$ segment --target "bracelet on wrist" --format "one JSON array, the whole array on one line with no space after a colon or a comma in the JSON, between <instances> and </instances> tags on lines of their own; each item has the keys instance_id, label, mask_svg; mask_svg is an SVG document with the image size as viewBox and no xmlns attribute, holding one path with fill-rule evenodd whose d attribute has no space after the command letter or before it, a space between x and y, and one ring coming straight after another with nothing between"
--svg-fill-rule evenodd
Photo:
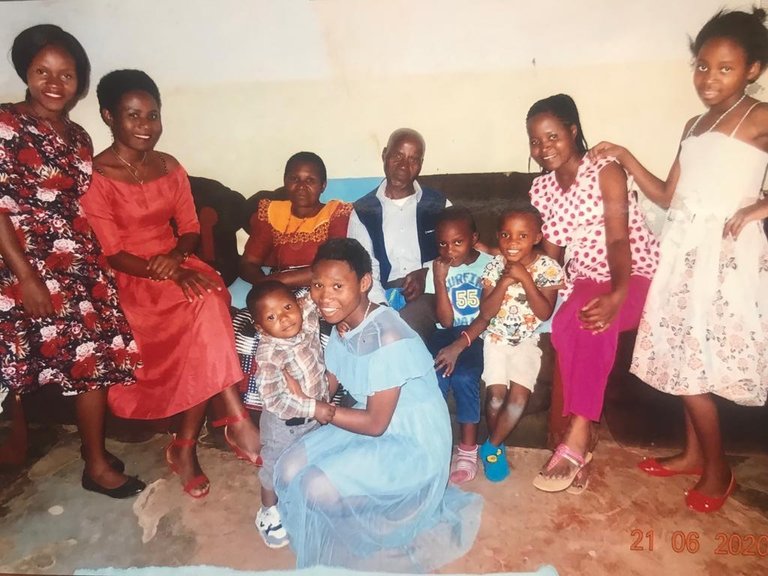
<instances>
[{"instance_id":1,"label":"bracelet on wrist","mask_svg":"<svg viewBox=\"0 0 768 576\"><path fill-rule=\"evenodd\" d=\"M472 341L470 338L470 337L466 331L462 331L461 334L466 340L467 344L467 347L470 347L472 343Z\"/></svg>"}]
</instances>

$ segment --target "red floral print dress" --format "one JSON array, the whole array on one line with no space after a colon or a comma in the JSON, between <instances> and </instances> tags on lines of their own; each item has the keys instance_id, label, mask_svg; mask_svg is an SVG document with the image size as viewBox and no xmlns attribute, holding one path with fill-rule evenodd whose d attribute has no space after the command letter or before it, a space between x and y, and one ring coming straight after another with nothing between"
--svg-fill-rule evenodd
<instances>
[{"instance_id":1,"label":"red floral print dress","mask_svg":"<svg viewBox=\"0 0 768 576\"><path fill-rule=\"evenodd\" d=\"M66 396L116 384L134 383L133 370L140 358L128 324L120 309L116 289L96 240L82 212L79 200L90 184L92 165L92 146L88 134L77 124L69 123L69 143L65 142L49 125L35 117L18 112L11 103L0 106L0 211L10 217L23 251L50 291L55 313L50 317L33 319L23 310L17 278L0 258L0 387L27 394L46 384L58 384Z\"/></svg>"}]
</instances>

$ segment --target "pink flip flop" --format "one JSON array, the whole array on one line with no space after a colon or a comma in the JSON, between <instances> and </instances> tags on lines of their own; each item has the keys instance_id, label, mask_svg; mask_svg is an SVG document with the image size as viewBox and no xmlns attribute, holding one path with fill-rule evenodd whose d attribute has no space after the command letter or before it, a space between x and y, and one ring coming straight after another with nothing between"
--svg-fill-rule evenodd
<instances>
[{"instance_id":1,"label":"pink flip flop","mask_svg":"<svg viewBox=\"0 0 768 576\"><path fill-rule=\"evenodd\" d=\"M584 465L577 473L572 483L566 490L567 493L573 495L579 495L586 491L589 484L589 478L591 471L589 466L593 458L592 452L588 452L585 457L584 461Z\"/></svg>"},{"instance_id":2,"label":"pink flip flop","mask_svg":"<svg viewBox=\"0 0 768 576\"><path fill-rule=\"evenodd\" d=\"M565 444L561 443L557 447L547 464L545 470L540 472L534 479L533 484L537 489L547 492L558 492L566 490L572 484L574 479L578 473L585 465L585 458L581 455L571 449ZM552 469L564 459L574 466L572 466L568 475L561 477L550 477L544 474Z\"/></svg>"}]
</instances>

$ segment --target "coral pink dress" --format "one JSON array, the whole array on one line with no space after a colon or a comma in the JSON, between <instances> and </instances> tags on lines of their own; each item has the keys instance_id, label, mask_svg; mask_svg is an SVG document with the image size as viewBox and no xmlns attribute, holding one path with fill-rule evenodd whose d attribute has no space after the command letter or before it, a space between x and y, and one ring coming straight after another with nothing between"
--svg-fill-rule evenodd
<instances>
[{"instance_id":1,"label":"coral pink dress","mask_svg":"<svg viewBox=\"0 0 768 576\"><path fill-rule=\"evenodd\" d=\"M243 378L234 344L234 335L229 313L230 296L219 275L209 266L193 255L182 266L209 275L221 289L189 303L178 285L171 280L155 281L115 271L121 304L138 343L144 366L136 370L137 384L109 394L109 404L115 414L124 418L145 419L163 418L178 413L204 401ZM170 251L178 242L169 220L174 219L179 235L200 232L187 175L182 166L161 177L141 185L112 180L94 171L91 187L82 199L82 206L107 256L123 251L144 258Z\"/></svg>"}]
</instances>

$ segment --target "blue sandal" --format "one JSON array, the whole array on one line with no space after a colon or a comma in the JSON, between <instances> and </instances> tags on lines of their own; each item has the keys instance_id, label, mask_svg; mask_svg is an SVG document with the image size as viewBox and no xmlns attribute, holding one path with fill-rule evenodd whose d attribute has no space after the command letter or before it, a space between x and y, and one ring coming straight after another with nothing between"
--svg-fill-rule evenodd
<instances>
[{"instance_id":1,"label":"blue sandal","mask_svg":"<svg viewBox=\"0 0 768 576\"><path fill-rule=\"evenodd\" d=\"M490 443L490 440L486 440L486 442L479 447L479 455L482 462L485 475L488 480L492 482L502 482L510 473L510 468L506 456L506 445L503 443L497 447Z\"/></svg>"}]
</instances>

